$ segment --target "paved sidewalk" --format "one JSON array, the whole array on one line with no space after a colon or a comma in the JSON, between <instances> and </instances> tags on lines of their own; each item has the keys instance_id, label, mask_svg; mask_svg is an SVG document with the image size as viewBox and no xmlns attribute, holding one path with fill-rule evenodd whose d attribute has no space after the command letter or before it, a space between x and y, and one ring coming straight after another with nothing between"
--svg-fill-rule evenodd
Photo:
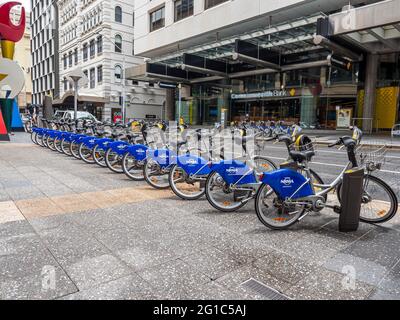
<instances>
[{"instance_id":1,"label":"paved sidewalk","mask_svg":"<svg viewBox=\"0 0 400 320\"><path fill-rule=\"evenodd\" d=\"M169 191L158 191L151 189L144 183L132 182L123 175L112 174L109 170L75 160L32 144L27 134L17 133L10 143L0 143L0 299L269 299L266 295L256 291L245 284L249 279L254 279L294 299L400 299L400 216L384 226L362 224L356 233L341 233L337 231L338 217L330 211L310 215L288 231L278 232L266 229L257 219L252 203L239 212L231 214L222 214L212 209L206 200L187 202L179 200Z\"/></svg>"}]
</instances>

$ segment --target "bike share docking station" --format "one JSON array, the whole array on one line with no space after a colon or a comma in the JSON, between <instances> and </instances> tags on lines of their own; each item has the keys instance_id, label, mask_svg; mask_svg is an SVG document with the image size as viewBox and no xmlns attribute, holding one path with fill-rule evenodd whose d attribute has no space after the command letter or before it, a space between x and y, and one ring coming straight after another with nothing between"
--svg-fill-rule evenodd
<instances>
[{"instance_id":1,"label":"bike share docking station","mask_svg":"<svg viewBox=\"0 0 400 320\"><path fill-rule=\"evenodd\" d=\"M357 231L359 226L360 214L363 192L364 170L363 168L354 168L346 171L343 177L343 181L341 191L341 205L335 208L335 211L340 214L339 223L339 232L348 232Z\"/></svg>"},{"instance_id":2,"label":"bike share docking station","mask_svg":"<svg viewBox=\"0 0 400 320\"><path fill-rule=\"evenodd\" d=\"M340 232L352 232L357 231L359 226L361 206L363 194L363 187L365 170L356 166L356 162L354 158L353 164L353 168L347 170L343 175L341 187L336 189L336 192L340 192L340 205L333 206L325 205L325 208L330 208L340 215L339 220L339 225L338 227ZM311 140L306 136L302 135L303 141L301 141L299 145L299 150L303 152L307 150L309 145L313 148ZM293 162L289 161L280 165L280 169L288 169L298 171L299 167L298 163L294 161Z\"/></svg>"}]
</instances>

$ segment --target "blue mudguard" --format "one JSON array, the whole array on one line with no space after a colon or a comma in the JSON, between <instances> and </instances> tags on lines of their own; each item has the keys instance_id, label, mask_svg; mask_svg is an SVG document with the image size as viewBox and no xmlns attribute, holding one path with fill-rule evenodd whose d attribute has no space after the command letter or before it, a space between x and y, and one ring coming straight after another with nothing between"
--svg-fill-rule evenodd
<instances>
[{"instance_id":1,"label":"blue mudguard","mask_svg":"<svg viewBox=\"0 0 400 320\"><path fill-rule=\"evenodd\" d=\"M297 172L293 170L287 169L282 169L271 172L267 172L263 174L262 182L268 185L273 189L280 199L285 199L289 198L294 199L304 198L309 196L314 195L311 185L304 176Z\"/></svg>"},{"instance_id":2,"label":"blue mudguard","mask_svg":"<svg viewBox=\"0 0 400 320\"><path fill-rule=\"evenodd\" d=\"M114 140L109 138L100 138L102 139L97 139L96 144L98 147L98 149L106 151L108 150L109 146Z\"/></svg>"},{"instance_id":3,"label":"blue mudguard","mask_svg":"<svg viewBox=\"0 0 400 320\"><path fill-rule=\"evenodd\" d=\"M147 153L147 157L150 158L159 164L161 168L166 168L176 163L176 155L173 151L166 149L148 149Z\"/></svg>"},{"instance_id":4,"label":"blue mudguard","mask_svg":"<svg viewBox=\"0 0 400 320\"><path fill-rule=\"evenodd\" d=\"M94 137L88 136L90 137L84 137L86 138L82 139L82 142L87 148L92 149L93 149L96 144L98 139Z\"/></svg>"},{"instance_id":5,"label":"blue mudguard","mask_svg":"<svg viewBox=\"0 0 400 320\"><path fill-rule=\"evenodd\" d=\"M109 148L114 152L119 155L121 155L125 154L127 149L130 145L128 142L122 141L116 141L109 144Z\"/></svg>"},{"instance_id":6,"label":"blue mudguard","mask_svg":"<svg viewBox=\"0 0 400 320\"><path fill-rule=\"evenodd\" d=\"M126 151L138 161L143 161L145 160L147 155L147 150L150 148L146 146L141 144L137 144L135 145L129 146Z\"/></svg>"},{"instance_id":7,"label":"blue mudguard","mask_svg":"<svg viewBox=\"0 0 400 320\"><path fill-rule=\"evenodd\" d=\"M232 184L241 185L257 183L257 181L254 170L250 169L250 167L245 163L240 161L234 160L228 160L226 161L222 161L218 163L214 163L211 167L212 171L216 171L224 180L228 184Z\"/></svg>"},{"instance_id":8,"label":"blue mudguard","mask_svg":"<svg viewBox=\"0 0 400 320\"><path fill-rule=\"evenodd\" d=\"M208 165L208 161L201 157L200 157L193 155L182 155L184 156L179 156L177 159L177 163L179 167L183 169L188 175L192 175L201 176L208 175L211 173L211 169Z\"/></svg>"}]
</instances>

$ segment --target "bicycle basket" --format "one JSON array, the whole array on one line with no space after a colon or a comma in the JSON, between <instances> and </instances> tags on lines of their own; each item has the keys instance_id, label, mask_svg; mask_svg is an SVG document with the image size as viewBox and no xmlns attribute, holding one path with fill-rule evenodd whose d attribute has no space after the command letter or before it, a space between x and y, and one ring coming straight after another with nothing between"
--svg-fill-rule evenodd
<instances>
[{"instance_id":1,"label":"bicycle basket","mask_svg":"<svg viewBox=\"0 0 400 320\"><path fill-rule=\"evenodd\" d=\"M388 145L378 141L374 141L372 142L368 142L368 144L360 145L357 151L358 156L360 160L360 164L364 167L369 171L373 171L380 170L385 163L386 163L386 159L387 153L390 147Z\"/></svg>"},{"instance_id":2,"label":"bicycle basket","mask_svg":"<svg viewBox=\"0 0 400 320\"><path fill-rule=\"evenodd\" d=\"M292 150L297 151L303 152L308 151L316 151L316 143L308 136L303 134L303 135L298 136L293 144L290 146Z\"/></svg>"}]
</instances>

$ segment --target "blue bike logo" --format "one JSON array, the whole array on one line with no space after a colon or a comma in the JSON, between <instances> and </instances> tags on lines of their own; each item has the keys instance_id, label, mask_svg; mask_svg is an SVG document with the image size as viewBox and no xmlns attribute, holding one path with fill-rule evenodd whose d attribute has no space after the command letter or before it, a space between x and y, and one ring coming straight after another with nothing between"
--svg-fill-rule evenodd
<instances>
[{"instance_id":1,"label":"blue bike logo","mask_svg":"<svg viewBox=\"0 0 400 320\"><path fill-rule=\"evenodd\" d=\"M289 177L285 177L285 178L281 180L281 184L282 184L286 187L291 187L292 184L294 184L294 180L293 179Z\"/></svg>"},{"instance_id":2,"label":"blue bike logo","mask_svg":"<svg viewBox=\"0 0 400 320\"><path fill-rule=\"evenodd\" d=\"M238 173L238 169L233 167L229 167L231 168L226 169L226 172L231 175L236 175Z\"/></svg>"}]
</instances>

